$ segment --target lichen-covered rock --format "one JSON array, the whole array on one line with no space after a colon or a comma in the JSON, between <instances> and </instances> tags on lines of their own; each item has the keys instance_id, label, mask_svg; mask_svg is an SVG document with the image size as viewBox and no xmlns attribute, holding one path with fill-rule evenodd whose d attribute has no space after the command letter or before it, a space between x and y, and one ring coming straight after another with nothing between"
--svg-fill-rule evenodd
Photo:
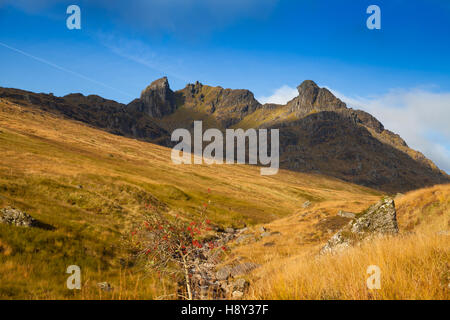
<instances>
[{"instance_id":1,"label":"lichen-covered rock","mask_svg":"<svg viewBox=\"0 0 450 320\"><path fill-rule=\"evenodd\" d=\"M222 280L226 280L230 277L232 268L230 266L226 266L224 267L219 269L216 273L216 279L220 281Z\"/></svg>"},{"instance_id":2,"label":"lichen-covered rock","mask_svg":"<svg viewBox=\"0 0 450 320\"><path fill-rule=\"evenodd\" d=\"M302 208L308 208L311 204L311 202L309 201L307 201L303 203Z\"/></svg>"},{"instance_id":3,"label":"lichen-covered rock","mask_svg":"<svg viewBox=\"0 0 450 320\"><path fill-rule=\"evenodd\" d=\"M241 278L232 282L233 290L236 291L236 290L238 291L245 292L249 286L249 282L242 278Z\"/></svg>"},{"instance_id":4,"label":"lichen-covered rock","mask_svg":"<svg viewBox=\"0 0 450 320\"><path fill-rule=\"evenodd\" d=\"M261 265L250 262L245 262L234 266L231 270L231 276L235 277L238 276L244 275L249 273L253 270L259 267Z\"/></svg>"},{"instance_id":5,"label":"lichen-covered rock","mask_svg":"<svg viewBox=\"0 0 450 320\"><path fill-rule=\"evenodd\" d=\"M351 219L355 218L356 214L354 213L340 210L338 213L338 217L339 216L347 218L351 218Z\"/></svg>"},{"instance_id":6,"label":"lichen-covered rock","mask_svg":"<svg viewBox=\"0 0 450 320\"><path fill-rule=\"evenodd\" d=\"M385 198L370 207L366 210L359 214L345 226L330 238L326 245L321 249L321 253L324 253L340 251L362 240L371 236L382 235L394 235L398 233L398 227L394 200L390 198Z\"/></svg>"},{"instance_id":7,"label":"lichen-covered rock","mask_svg":"<svg viewBox=\"0 0 450 320\"><path fill-rule=\"evenodd\" d=\"M396 217L396 212L394 200L390 198L386 198L373 205L359 216L352 224L351 232L359 234L370 233L390 234L394 234L398 233L398 225Z\"/></svg>"},{"instance_id":8,"label":"lichen-covered rock","mask_svg":"<svg viewBox=\"0 0 450 320\"><path fill-rule=\"evenodd\" d=\"M37 221L28 214L27 213L14 208L8 207L0 210L0 223L8 224L11 225L27 227L31 227L36 226L37 222Z\"/></svg>"}]
</instances>

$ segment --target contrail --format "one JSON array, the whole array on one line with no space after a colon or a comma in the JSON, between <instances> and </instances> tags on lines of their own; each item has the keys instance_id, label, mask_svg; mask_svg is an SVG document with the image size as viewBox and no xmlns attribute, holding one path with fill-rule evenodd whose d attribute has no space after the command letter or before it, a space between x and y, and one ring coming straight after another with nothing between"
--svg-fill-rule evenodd
<instances>
[{"instance_id":1,"label":"contrail","mask_svg":"<svg viewBox=\"0 0 450 320\"><path fill-rule=\"evenodd\" d=\"M76 76L83 79L112 90L116 91L133 98L133 97L135 97L130 94L119 89L115 88L103 83L96 80L90 78L81 74L65 68L46 60L32 55L23 51L0 42L0 45L11 50L40 62L46 64L59 70Z\"/></svg>"}]
</instances>

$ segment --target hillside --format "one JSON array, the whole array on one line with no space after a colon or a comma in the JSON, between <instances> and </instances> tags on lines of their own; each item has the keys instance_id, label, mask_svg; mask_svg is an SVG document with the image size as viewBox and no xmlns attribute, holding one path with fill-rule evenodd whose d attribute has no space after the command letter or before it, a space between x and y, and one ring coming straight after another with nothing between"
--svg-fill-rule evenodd
<instances>
[{"instance_id":1,"label":"hillside","mask_svg":"<svg viewBox=\"0 0 450 320\"><path fill-rule=\"evenodd\" d=\"M319 250L333 233L349 221L338 215L340 209L359 213L362 208L350 203L313 203L311 207L299 209L295 214L279 219L267 224L254 226L248 233L260 237L262 227L272 235L244 244L235 244L226 264L232 264L237 258L262 265L245 278L252 284L248 297L252 299L392 299L450 299L450 185L447 184L413 191L395 198L399 228L399 236L376 238L337 254L319 255ZM366 280L369 276L366 271L370 265L377 265L381 271L381 290L368 290Z\"/></svg>"},{"instance_id":2,"label":"hillside","mask_svg":"<svg viewBox=\"0 0 450 320\"><path fill-rule=\"evenodd\" d=\"M130 235L133 223L141 218L147 203L159 207L170 215L177 212L190 221L198 218L198 209L208 198L211 202L207 212L208 217L222 227L230 226L239 227L269 222L296 212L305 201L323 203L351 204L361 208L382 196L378 191L344 182L333 178L312 174L298 173L282 170L275 176L261 176L257 167L242 165L194 166L175 166L170 160L170 149L152 144L114 135L85 125L81 122L69 120L64 116L13 103L6 99L0 99L0 208L10 206L26 211L46 228L24 228L0 224L0 298L46 299L75 298L154 298L175 289L170 281L160 282L158 277L145 277L141 270L129 263L129 249L125 244ZM73 263L81 266L83 273L83 288L80 293L65 289L66 268ZM98 290L96 282L109 281L117 289L110 293Z\"/></svg>"},{"instance_id":3,"label":"hillside","mask_svg":"<svg viewBox=\"0 0 450 320\"><path fill-rule=\"evenodd\" d=\"M175 128L185 128L192 131L193 120L202 120L204 129L217 128L223 131L228 128L275 128L280 130L280 167L291 171L321 174L387 192L403 192L437 184L450 182L449 176L418 151L411 149L401 137L385 128L379 121L366 112L349 108L328 90L317 86L313 81L307 80L298 86L299 95L285 105L266 104L262 106L249 90L235 90L209 86L197 82L177 91L171 91L167 77L155 81L143 90L140 97L125 105L96 96L84 96L80 94L73 94L62 97L33 93L15 89L0 88L0 97L11 102L39 110L47 111L66 118L80 121L108 132L171 147L170 134Z\"/></svg>"}]
</instances>

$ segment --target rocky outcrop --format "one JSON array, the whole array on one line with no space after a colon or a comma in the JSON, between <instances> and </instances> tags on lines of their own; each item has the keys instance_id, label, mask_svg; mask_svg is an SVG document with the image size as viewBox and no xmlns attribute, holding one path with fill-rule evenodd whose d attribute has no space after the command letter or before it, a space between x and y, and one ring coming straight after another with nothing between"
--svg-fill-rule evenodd
<instances>
[{"instance_id":1,"label":"rocky outcrop","mask_svg":"<svg viewBox=\"0 0 450 320\"><path fill-rule=\"evenodd\" d=\"M141 112L155 118L161 118L174 112L176 108L176 101L174 92L170 88L169 83L167 77L162 78L154 81L146 88L141 92L140 98L133 101L127 106L128 110L132 110L134 111Z\"/></svg>"},{"instance_id":2,"label":"rocky outcrop","mask_svg":"<svg viewBox=\"0 0 450 320\"><path fill-rule=\"evenodd\" d=\"M206 114L210 117L223 129L227 128L243 120L246 116L251 114L258 109L263 107L255 98L251 91L242 89L225 89L219 86L215 87L204 85L198 81L194 84L189 84L183 89L176 92L179 93L184 106L189 109Z\"/></svg>"},{"instance_id":3,"label":"rocky outcrop","mask_svg":"<svg viewBox=\"0 0 450 320\"><path fill-rule=\"evenodd\" d=\"M359 214L351 221L334 235L321 250L321 253L327 253L340 251L357 243L365 239L382 235L396 235L398 232L398 226L396 216L396 212L394 200L390 198L386 198L373 205L366 210Z\"/></svg>"},{"instance_id":4,"label":"rocky outcrop","mask_svg":"<svg viewBox=\"0 0 450 320\"><path fill-rule=\"evenodd\" d=\"M199 249L196 255L191 259L194 259L191 264L196 266L189 271L192 275L191 284L194 299L225 299L229 298L238 299L242 298L249 286L248 282L241 277L259 267L259 265L248 261L243 261L239 259L228 265L220 266L221 262L221 247L225 246L230 242L241 236L245 229L237 230L233 229L233 233L229 230L216 233L216 239L212 241L219 250L210 250L206 248Z\"/></svg>"},{"instance_id":5,"label":"rocky outcrop","mask_svg":"<svg viewBox=\"0 0 450 320\"><path fill-rule=\"evenodd\" d=\"M27 227L33 227L37 226L37 221L27 213L14 208L8 207L0 210L0 223L18 226Z\"/></svg>"},{"instance_id":6,"label":"rocky outcrop","mask_svg":"<svg viewBox=\"0 0 450 320\"><path fill-rule=\"evenodd\" d=\"M297 88L299 95L288 103L290 110L299 114L306 114L313 111L333 110L345 108L346 104L334 96L329 90L325 88L320 88L314 81L306 80L301 84Z\"/></svg>"}]
</instances>

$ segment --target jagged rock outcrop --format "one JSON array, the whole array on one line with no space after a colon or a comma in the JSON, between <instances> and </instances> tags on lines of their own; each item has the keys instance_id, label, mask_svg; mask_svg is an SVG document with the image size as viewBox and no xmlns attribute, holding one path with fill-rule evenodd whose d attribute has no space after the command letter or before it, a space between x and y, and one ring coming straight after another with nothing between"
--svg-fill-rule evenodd
<instances>
[{"instance_id":1,"label":"jagged rock outcrop","mask_svg":"<svg viewBox=\"0 0 450 320\"><path fill-rule=\"evenodd\" d=\"M37 225L37 221L27 213L14 208L8 207L0 210L0 223L18 226L27 227L33 227Z\"/></svg>"},{"instance_id":2,"label":"jagged rock outcrop","mask_svg":"<svg viewBox=\"0 0 450 320\"><path fill-rule=\"evenodd\" d=\"M321 250L321 254L340 251L357 243L365 239L376 236L385 235L396 235L398 232L398 225L396 216L396 212L394 200L391 198L385 198L370 207L366 210L359 214L351 221L334 235L329 240L325 246Z\"/></svg>"},{"instance_id":3,"label":"jagged rock outcrop","mask_svg":"<svg viewBox=\"0 0 450 320\"><path fill-rule=\"evenodd\" d=\"M215 87L204 85L197 81L195 84L189 84L183 89L177 92L181 95L183 102L183 106L189 109L209 115L223 130L239 122L247 116L263 106L254 98L253 93L248 90L238 89L225 89L221 87Z\"/></svg>"},{"instance_id":4,"label":"jagged rock outcrop","mask_svg":"<svg viewBox=\"0 0 450 320\"><path fill-rule=\"evenodd\" d=\"M346 104L334 96L328 89L324 88L320 88L314 81L310 80L306 80L296 88L298 89L299 95L288 103L290 110L299 114L306 114L313 111L318 111L338 109L345 108Z\"/></svg>"},{"instance_id":5,"label":"jagged rock outcrop","mask_svg":"<svg viewBox=\"0 0 450 320\"><path fill-rule=\"evenodd\" d=\"M174 92L170 88L169 83L167 77L162 78L154 81L142 91L140 98L132 101L127 107L129 110L133 110L144 113L152 117L161 118L174 112L176 108L176 100Z\"/></svg>"}]
</instances>

